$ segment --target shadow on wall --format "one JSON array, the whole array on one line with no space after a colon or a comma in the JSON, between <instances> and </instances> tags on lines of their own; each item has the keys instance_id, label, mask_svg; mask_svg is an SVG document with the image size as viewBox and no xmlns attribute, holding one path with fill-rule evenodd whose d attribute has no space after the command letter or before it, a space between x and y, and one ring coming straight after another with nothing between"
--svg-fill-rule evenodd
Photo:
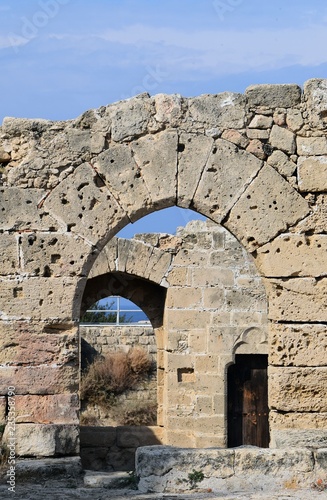
<instances>
[{"instance_id":1,"label":"shadow on wall","mask_svg":"<svg viewBox=\"0 0 327 500\"><path fill-rule=\"evenodd\" d=\"M135 459L136 449L142 446L161 445L163 429L160 427L131 426L105 427L82 426L80 429L80 452L83 468L89 470L114 471L131 471L135 470Z\"/></svg>"}]
</instances>

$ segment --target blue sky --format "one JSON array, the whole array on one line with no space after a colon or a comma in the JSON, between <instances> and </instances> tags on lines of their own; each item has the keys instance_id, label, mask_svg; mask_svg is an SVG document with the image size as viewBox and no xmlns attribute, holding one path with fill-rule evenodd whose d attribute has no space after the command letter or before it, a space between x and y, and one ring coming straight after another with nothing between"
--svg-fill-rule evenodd
<instances>
[{"instance_id":1,"label":"blue sky","mask_svg":"<svg viewBox=\"0 0 327 500\"><path fill-rule=\"evenodd\" d=\"M0 0L1 28L0 32L1 94L0 121L5 116L54 119L71 119L91 108L102 106L143 92L156 93L177 93L187 96L226 91L243 92L248 85L255 83L297 83L301 85L309 78L327 78L327 4L322 0L272 0L167 0L163 1L145 0ZM171 231L170 223L184 225L190 214L173 211L154 215L164 222L167 233Z\"/></svg>"}]
</instances>

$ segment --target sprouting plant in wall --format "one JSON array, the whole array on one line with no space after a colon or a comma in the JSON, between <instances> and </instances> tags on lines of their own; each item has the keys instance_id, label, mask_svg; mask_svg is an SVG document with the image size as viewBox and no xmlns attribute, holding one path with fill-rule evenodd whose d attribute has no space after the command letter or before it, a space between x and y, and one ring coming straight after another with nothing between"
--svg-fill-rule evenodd
<instances>
[{"instance_id":1,"label":"sprouting plant in wall","mask_svg":"<svg viewBox=\"0 0 327 500\"><path fill-rule=\"evenodd\" d=\"M194 469L193 470L192 472L188 474L188 479L183 479L183 482L188 482L190 486L191 489L195 489L198 485L204 478L204 474L202 471L198 471Z\"/></svg>"}]
</instances>

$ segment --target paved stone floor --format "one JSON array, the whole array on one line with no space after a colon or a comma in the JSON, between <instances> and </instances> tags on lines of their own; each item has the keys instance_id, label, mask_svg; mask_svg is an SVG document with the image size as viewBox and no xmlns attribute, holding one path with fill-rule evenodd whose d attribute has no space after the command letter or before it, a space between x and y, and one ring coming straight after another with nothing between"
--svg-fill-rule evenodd
<instances>
[{"instance_id":1,"label":"paved stone floor","mask_svg":"<svg viewBox=\"0 0 327 500\"><path fill-rule=\"evenodd\" d=\"M60 500L80 499L87 500L124 500L128 499L135 500L198 500L206 499L215 500L286 500L290 499L297 500L327 500L327 492L321 492L313 490L305 490L297 491L293 490L274 492L263 491L262 493L244 493L240 492L231 494L207 493L194 492L190 494L159 494L153 493L145 494L141 494L134 490L110 490L103 488L87 488L83 487L71 488L65 488L64 485L52 487L50 484L46 487L38 485L24 484L26 485L17 485L15 494L8 491L6 486L0 486L0 496L1 500Z\"/></svg>"}]
</instances>

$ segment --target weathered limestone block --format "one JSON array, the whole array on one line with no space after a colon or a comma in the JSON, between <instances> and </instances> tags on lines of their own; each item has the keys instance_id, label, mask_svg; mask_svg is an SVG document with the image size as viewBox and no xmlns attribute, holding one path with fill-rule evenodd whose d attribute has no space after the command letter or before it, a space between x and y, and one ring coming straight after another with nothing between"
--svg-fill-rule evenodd
<instances>
[{"instance_id":1,"label":"weathered limestone block","mask_svg":"<svg viewBox=\"0 0 327 500\"><path fill-rule=\"evenodd\" d=\"M276 366L299 366L308 367L327 366L326 352L327 348L327 326L318 324L308 324L304 325L298 324L291 325L287 324L277 324L271 323L269 330L269 343L270 347L269 364Z\"/></svg>"},{"instance_id":2,"label":"weathered limestone block","mask_svg":"<svg viewBox=\"0 0 327 500\"><path fill-rule=\"evenodd\" d=\"M197 268L191 270L192 282L195 286L210 287L230 287L234 285L235 281L235 275L233 270L226 268L222 265L223 266L214 268L209 267Z\"/></svg>"},{"instance_id":3,"label":"weathered limestone block","mask_svg":"<svg viewBox=\"0 0 327 500\"><path fill-rule=\"evenodd\" d=\"M294 162L290 161L288 156L284 153L282 151L276 150L267 158L267 163L275 168L281 176L282 175L288 177L292 176L297 166Z\"/></svg>"},{"instance_id":4,"label":"weathered limestone block","mask_svg":"<svg viewBox=\"0 0 327 500\"><path fill-rule=\"evenodd\" d=\"M0 364L4 365L33 366L49 364L55 364L60 365L74 361L78 362L78 333L76 328L68 335L64 333L61 335L55 334L33 333L27 330L19 331L16 327L20 328L15 321L12 326L5 322L0 322L0 329L1 333L0 342Z\"/></svg>"},{"instance_id":5,"label":"weathered limestone block","mask_svg":"<svg viewBox=\"0 0 327 500\"><path fill-rule=\"evenodd\" d=\"M15 435L16 439L16 454L22 457L27 456L44 457L48 456L75 455L79 453L79 429L77 425L46 425L26 423L16 425ZM9 436L5 431L4 439L6 442Z\"/></svg>"},{"instance_id":6,"label":"weathered limestone block","mask_svg":"<svg viewBox=\"0 0 327 500\"><path fill-rule=\"evenodd\" d=\"M115 266L115 262L117 255L117 241L114 237L102 250L97 257L88 275L88 279L92 279L93 277L108 273L116 270Z\"/></svg>"},{"instance_id":7,"label":"weathered limestone block","mask_svg":"<svg viewBox=\"0 0 327 500\"><path fill-rule=\"evenodd\" d=\"M327 79L312 79L305 82L304 87L304 95L306 102L306 108L308 113L310 126L322 130L326 128L327 124Z\"/></svg>"},{"instance_id":8,"label":"weathered limestone block","mask_svg":"<svg viewBox=\"0 0 327 500\"><path fill-rule=\"evenodd\" d=\"M312 452L309 450L288 450L286 453L285 450L249 448L235 448L235 474L244 473L252 474L256 469L257 473L277 476L285 471L286 468L294 467L298 473L304 473L311 472L314 467L314 462Z\"/></svg>"},{"instance_id":9,"label":"weathered limestone block","mask_svg":"<svg viewBox=\"0 0 327 500\"><path fill-rule=\"evenodd\" d=\"M0 366L0 378L1 380L0 395L6 395L8 386L14 386L17 394L26 395L30 394L34 395L38 394L42 395L70 393L79 391L79 368L77 362L75 367L68 364L63 366L49 365L23 367L21 366Z\"/></svg>"},{"instance_id":10,"label":"weathered limestone block","mask_svg":"<svg viewBox=\"0 0 327 500\"><path fill-rule=\"evenodd\" d=\"M308 318L312 322L323 322L327 321L327 278L322 278L318 280L311 278L293 278L288 279L264 279L269 302L269 318L273 320L282 321L298 321L307 322Z\"/></svg>"},{"instance_id":11,"label":"weathered limestone block","mask_svg":"<svg viewBox=\"0 0 327 500\"><path fill-rule=\"evenodd\" d=\"M293 429L281 430L271 430L271 440L270 445L274 448L281 448L285 449L294 448L309 448L313 449L326 448L327 446L327 431L322 429L318 430L314 430L310 429L306 430Z\"/></svg>"},{"instance_id":12,"label":"weathered limestone block","mask_svg":"<svg viewBox=\"0 0 327 500\"><path fill-rule=\"evenodd\" d=\"M1 229L5 231L12 230L32 230L54 231L58 228L58 224L47 212L42 205L42 198L46 195L46 191L37 189L21 189L13 187L0 188L0 205L1 219L0 223Z\"/></svg>"},{"instance_id":13,"label":"weathered limestone block","mask_svg":"<svg viewBox=\"0 0 327 500\"><path fill-rule=\"evenodd\" d=\"M196 122L204 123L212 126L213 127L241 129L244 127L246 114L245 106L246 104L246 100L242 94L226 92L215 95L204 95L197 97L188 100L190 118Z\"/></svg>"},{"instance_id":14,"label":"weathered limestone block","mask_svg":"<svg viewBox=\"0 0 327 500\"><path fill-rule=\"evenodd\" d=\"M269 140L268 139L270 135L270 131L265 129L260 129L251 128L247 129L247 137L252 140L254 139L267 140Z\"/></svg>"},{"instance_id":15,"label":"weathered limestone block","mask_svg":"<svg viewBox=\"0 0 327 500\"><path fill-rule=\"evenodd\" d=\"M162 443L163 435L163 429L159 427L154 426L150 427L140 426L122 426L117 428L117 446L124 448L137 448L140 446L145 446L158 445Z\"/></svg>"},{"instance_id":16,"label":"weathered limestone block","mask_svg":"<svg viewBox=\"0 0 327 500\"><path fill-rule=\"evenodd\" d=\"M179 138L179 142L178 147L179 151L178 160L178 186L177 201L179 206L182 207L188 208L190 205L202 174L204 168L207 162L214 143L212 138L201 135L182 133Z\"/></svg>"},{"instance_id":17,"label":"weathered limestone block","mask_svg":"<svg viewBox=\"0 0 327 500\"><path fill-rule=\"evenodd\" d=\"M172 310L170 309L166 311L166 324L167 328L173 328L177 330L183 330L203 328L210 320L210 311L186 310Z\"/></svg>"},{"instance_id":18,"label":"weathered limestone block","mask_svg":"<svg viewBox=\"0 0 327 500\"><path fill-rule=\"evenodd\" d=\"M153 247L153 251L149 260L147 267L144 272L144 277L156 283L168 286L163 283L168 272L172 260L172 256L170 253L166 253L159 249Z\"/></svg>"},{"instance_id":19,"label":"weathered limestone block","mask_svg":"<svg viewBox=\"0 0 327 500\"><path fill-rule=\"evenodd\" d=\"M1 426L5 424L6 422L7 404L7 400L6 396L0 396L0 424Z\"/></svg>"},{"instance_id":20,"label":"weathered limestone block","mask_svg":"<svg viewBox=\"0 0 327 500\"><path fill-rule=\"evenodd\" d=\"M109 117L111 121L111 136L114 142L127 141L139 136L146 132L149 123L155 112L152 99L150 98L148 94L142 94L131 99L114 104L107 107L106 113Z\"/></svg>"},{"instance_id":21,"label":"weathered limestone block","mask_svg":"<svg viewBox=\"0 0 327 500\"><path fill-rule=\"evenodd\" d=\"M262 141L258 139L253 139L251 140L250 140L249 144L246 149L247 152L250 153L258 158L262 160L265 160L267 156L265 151L264 149L264 145Z\"/></svg>"},{"instance_id":22,"label":"weathered limestone block","mask_svg":"<svg viewBox=\"0 0 327 500\"><path fill-rule=\"evenodd\" d=\"M20 273L19 256L18 237L14 235L10 234L2 233L0 240L0 255L2 256L0 272L1 275L7 275L16 274Z\"/></svg>"},{"instance_id":23,"label":"weathered limestone block","mask_svg":"<svg viewBox=\"0 0 327 500\"><path fill-rule=\"evenodd\" d=\"M16 423L58 424L79 424L79 418L78 414L79 410L79 403L77 394L63 394L61 395L51 395L41 396L29 395L23 396L17 395L15 399Z\"/></svg>"},{"instance_id":24,"label":"weathered limestone block","mask_svg":"<svg viewBox=\"0 0 327 500\"><path fill-rule=\"evenodd\" d=\"M290 229L290 232L299 233L307 233L312 234L327 233L327 194L315 194L315 205L310 215Z\"/></svg>"},{"instance_id":25,"label":"weathered limestone block","mask_svg":"<svg viewBox=\"0 0 327 500\"><path fill-rule=\"evenodd\" d=\"M126 212L132 222L143 216L148 212L152 205L151 195L147 188L141 171L132 155L130 147L126 144L117 144L111 143L108 149L98 156L94 165L96 169L105 181L110 191L119 202Z\"/></svg>"},{"instance_id":26,"label":"weathered limestone block","mask_svg":"<svg viewBox=\"0 0 327 500\"><path fill-rule=\"evenodd\" d=\"M182 287L172 287L168 292L166 302L166 307L178 309L183 308L187 309L199 307L202 303L202 291L200 288L188 287L190 288Z\"/></svg>"},{"instance_id":27,"label":"weathered limestone block","mask_svg":"<svg viewBox=\"0 0 327 500\"><path fill-rule=\"evenodd\" d=\"M66 132L70 149L74 152L80 153L84 153L91 150L91 137L90 130L83 130L72 128L67 128Z\"/></svg>"},{"instance_id":28,"label":"weathered limestone block","mask_svg":"<svg viewBox=\"0 0 327 500\"><path fill-rule=\"evenodd\" d=\"M155 120L160 123L169 123L172 127L178 126L180 120L182 116L182 97L178 94L171 95L161 94L156 94L154 98L156 113L154 116Z\"/></svg>"},{"instance_id":29,"label":"weathered limestone block","mask_svg":"<svg viewBox=\"0 0 327 500\"><path fill-rule=\"evenodd\" d=\"M304 124L303 116L302 115L301 111L296 109L289 109L287 113L286 119L286 123L289 129L293 131L294 132L296 132L300 130Z\"/></svg>"},{"instance_id":30,"label":"weathered limestone block","mask_svg":"<svg viewBox=\"0 0 327 500\"><path fill-rule=\"evenodd\" d=\"M219 139L215 142L215 146L212 150L193 199L193 206L200 212L209 216L217 222L221 221L259 171L262 165L262 162L246 151L240 151L236 146L225 140Z\"/></svg>"},{"instance_id":31,"label":"weathered limestone block","mask_svg":"<svg viewBox=\"0 0 327 500\"><path fill-rule=\"evenodd\" d=\"M237 130L233 129L226 129L221 136L221 138L228 141L233 143L239 147L244 149L248 146L249 142L249 140L247 137Z\"/></svg>"},{"instance_id":32,"label":"weathered limestone block","mask_svg":"<svg viewBox=\"0 0 327 500\"><path fill-rule=\"evenodd\" d=\"M135 160L148 190L151 194L153 205L158 209L172 205L176 203L177 189L177 158L178 136L176 131L164 131L153 135L149 135L132 142L131 145Z\"/></svg>"},{"instance_id":33,"label":"weathered limestone block","mask_svg":"<svg viewBox=\"0 0 327 500\"><path fill-rule=\"evenodd\" d=\"M273 119L271 116L261 115L259 114L254 116L254 117L248 126L251 129L268 129L272 127L273 123Z\"/></svg>"},{"instance_id":34,"label":"weathered limestone block","mask_svg":"<svg viewBox=\"0 0 327 500\"><path fill-rule=\"evenodd\" d=\"M79 280L72 278L45 278L41 277L8 279L0 277L0 319L4 320L8 319L59 320L62 322L69 322L73 319L79 319L79 313L77 297L82 293L82 285L86 278Z\"/></svg>"},{"instance_id":35,"label":"weathered limestone block","mask_svg":"<svg viewBox=\"0 0 327 500\"><path fill-rule=\"evenodd\" d=\"M33 232L21 234L18 239L22 272L35 276L54 277L85 275L84 267L87 257L91 250L91 246L82 239L72 233L42 233Z\"/></svg>"},{"instance_id":36,"label":"weathered limestone block","mask_svg":"<svg viewBox=\"0 0 327 500\"><path fill-rule=\"evenodd\" d=\"M292 84L279 84L275 85L263 84L258 85L253 85L248 87L245 92L250 107L263 106L271 108L291 108L301 102L301 89L298 85Z\"/></svg>"},{"instance_id":37,"label":"weathered limestone block","mask_svg":"<svg viewBox=\"0 0 327 500\"><path fill-rule=\"evenodd\" d=\"M322 192L327 191L327 156L317 156L315 157L300 157L298 164L298 180L299 190L305 192Z\"/></svg>"},{"instance_id":38,"label":"weathered limestone block","mask_svg":"<svg viewBox=\"0 0 327 500\"><path fill-rule=\"evenodd\" d=\"M301 156L312 156L327 155L327 137L297 137L297 154Z\"/></svg>"},{"instance_id":39,"label":"weathered limestone block","mask_svg":"<svg viewBox=\"0 0 327 500\"><path fill-rule=\"evenodd\" d=\"M271 132L270 137L270 143L273 148L279 149L289 154L294 154L296 150L295 134L289 130L285 128L280 127L276 125L274 125Z\"/></svg>"},{"instance_id":40,"label":"weathered limestone block","mask_svg":"<svg viewBox=\"0 0 327 500\"><path fill-rule=\"evenodd\" d=\"M147 268L153 251L153 247L138 241L131 240L128 249L128 255L126 260L125 269L127 273L142 277L144 276L145 271ZM118 245L119 252L118 255L118 262L120 261L122 248Z\"/></svg>"},{"instance_id":41,"label":"weathered limestone block","mask_svg":"<svg viewBox=\"0 0 327 500\"><path fill-rule=\"evenodd\" d=\"M106 239L111 228L117 230L129 222L125 213L111 194L100 177L96 173L89 164L84 163L78 167L75 171L55 188L46 200L44 206L58 222L70 231L81 236L94 245Z\"/></svg>"},{"instance_id":42,"label":"weathered limestone block","mask_svg":"<svg viewBox=\"0 0 327 500\"><path fill-rule=\"evenodd\" d=\"M286 109L276 109L273 114L273 120L275 124L281 127L286 125Z\"/></svg>"},{"instance_id":43,"label":"weathered limestone block","mask_svg":"<svg viewBox=\"0 0 327 500\"><path fill-rule=\"evenodd\" d=\"M271 410L269 414L269 419L270 429L277 432L279 430L301 429L304 430L325 430L327 422L327 413L322 412L318 413L311 412L305 413L293 412L287 413Z\"/></svg>"},{"instance_id":44,"label":"weathered limestone block","mask_svg":"<svg viewBox=\"0 0 327 500\"><path fill-rule=\"evenodd\" d=\"M277 367L269 366L268 370L269 384L269 407L276 410L296 412L327 412L327 395L326 391L327 377L327 367Z\"/></svg>"},{"instance_id":45,"label":"weathered limestone block","mask_svg":"<svg viewBox=\"0 0 327 500\"><path fill-rule=\"evenodd\" d=\"M257 250L256 259L256 265L261 274L268 277L287 277L292 276L315 277L323 276L326 274L327 260L327 236L322 234L307 236L304 233L299 235L290 233L281 235L276 238L270 243L268 243Z\"/></svg>"},{"instance_id":46,"label":"weathered limestone block","mask_svg":"<svg viewBox=\"0 0 327 500\"><path fill-rule=\"evenodd\" d=\"M304 217L309 213L309 208L307 203L274 168L266 165L262 169L231 210L226 223L224 224L232 233L237 234L238 238L248 250L252 251L263 244L268 242L280 232Z\"/></svg>"}]
</instances>

